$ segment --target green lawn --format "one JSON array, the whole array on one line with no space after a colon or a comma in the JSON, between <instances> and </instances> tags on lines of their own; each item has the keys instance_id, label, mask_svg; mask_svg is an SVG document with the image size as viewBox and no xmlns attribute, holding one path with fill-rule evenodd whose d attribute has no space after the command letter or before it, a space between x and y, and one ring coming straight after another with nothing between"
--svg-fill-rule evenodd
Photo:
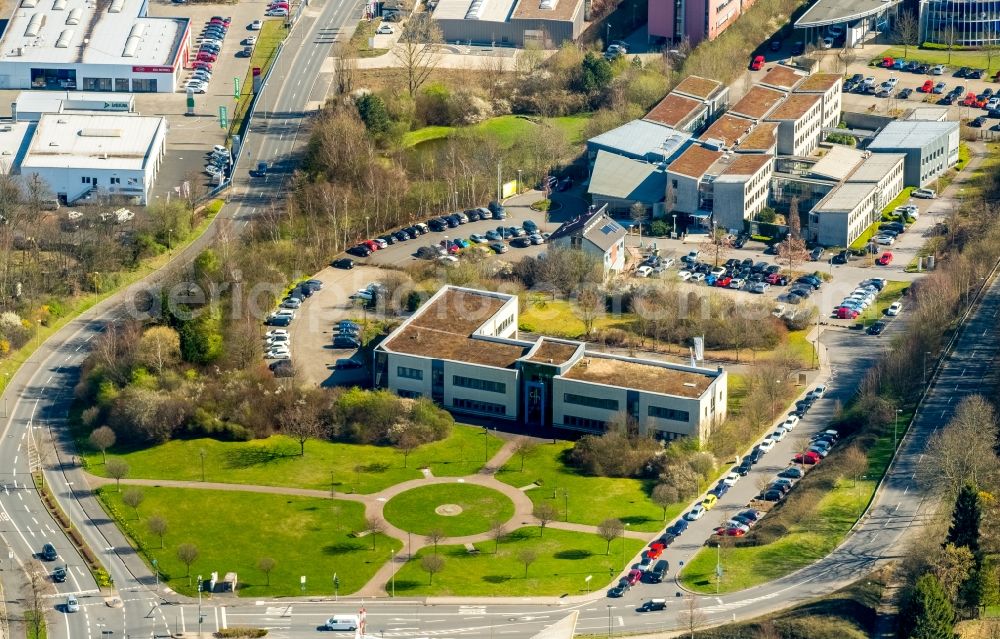
<instances>
[{"instance_id":1,"label":"green lawn","mask_svg":"<svg viewBox=\"0 0 1000 639\"><path fill-rule=\"evenodd\" d=\"M502 146L509 147L518 140L531 135L540 124L555 127L566 133L567 139L571 144L580 144L583 140L583 130L592 114L578 114L578 115L553 118L529 118L513 115L496 116L472 126L472 128L493 134ZM403 134L403 147L411 147L430 140L448 137L461 130L461 127L445 126L428 126Z\"/></svg>"},{"instance_id":2,"label":"green lawn","mask_svg":"<svg viewBox=\"0 0 1000 639\"><path fill-rule=\"evenodd\" d=\"M433 585L420 563L421 558L434 552L432 547L424 548L396 574L394 581L396 596L423 595L507 596L575 595L588 592L586 577L591 575L590 588L596 590L602 589L644 545L640 540L618 538L612 541L609 554L607 542L596 535L549 529L540 538L538 527L517 529L500 544L498 552L494 553L495 544L491 541L474 544L479 553L471 553L463 546L440 546L437 551L444 559L444 570L433 576ZM526 550L534 551L536 558L529 566L527 576L520 555ZM391 581L385 589L393 590Z\"/></svg>"},{"instance_id":3,"label":"green lawn","mask_svg":"<svg viewBox=\"0 0 1000 639\"><path fill-rule=\"evenodd\" d=\"M794 331L789 331L788 336L787 345L789 349L799 360L805 367L811 367L814 361L814 354L815 350L813 342L806 339L807 335L813 329L811 328Z\"/></svg>"},{"instance_id":4,"label":"green lawn","mask_svg":"<svg viewBox=\"0 0 1000 639\"><path fill-rule=\"evenodd\" d=\"M945 74L951 77L951 72L963 66L982 69L987 69L990 76L1000 69L1000 56L994 55L988 67L987 58L984 52L975 50L962 51L956 50L951 52L949 62L949 52L946 50L928 49L909 47L908 55L904 56L904 49L900 45L888 49L877 57L876 61L880 62L883 57L904 58L908 61L916 61L930 65L943 64L949 67Z\"/></svg>"},{"instance_id":5,"label":"green lawn","mask_svg":"<svg viewBox=\"0 0 1000 639\"><path fill-rule=\"evenodd\" d=\"M720 553L723 575L720 586L720 593L742 590L784 576L825 556L837 546L855 521L874 491L876 481L860 481L853 487L853 479L839 481L835 489L822 498L815 514L808 515L775 543L760 546L732 548L723 548ZM682 570L680 577L684 586L697 592L716 593L716 571L717 549L704 547Z\"/></svg>"},{"instance_id":6,"label":"green lawn","mask_svg":"<svg viewBox=\"0 0 1000 639\"><path fill-rule=\"evenodd\" d=\"M387 521L404 530L416 534L425 535L435 530L441 530L446 536L456 537L488 532L494 519L505 523L514 515L514 505L505 495L490 488L472 484L452 483L422 486L408 490L392 498L384 506L384 516ZM435 512L436 508L445 504L461 506L461 513L456 515L442 515Z\"/></svg>"},{"instance_id":7,"label":"green lawn","mask_svg":"<svg viewBox=\"0 0 1000 639\"><path fill-rule=\"evenodd\" d=\"M176 440L141 450L113 449L110 453L125 460L130 466L129 477L197 481L201 480L201 452L204 451L205 481L284 486L363 493L377 492L397 483L422 477L419 467L428 466L436 476L462 476L478 472L487 457L493 455L502 445L502 440L491 434L484 444L483 429L456 424L447 439L420 447L408 456L405 468L403 454L393 448L318 441L307 441L305 456L299 456L298 442L281 436L247 442L222 442L212 439ZM100 452L90 451L84 457L89 472L105 475Z\"/></svg>"},{"instance_id":8,"label":"green lawn","mask_svg":"<svg viewBox=\"0 0 1000 639\"><path fill-rule=\"evenodd\" d=\"M131 537L148 563L157 559L161 582L182 594L193 596L197 592L193 576L189 584L184 564L176 557L179 545L188 543L196 545L199 554L191 566L191 575L207 576L214 570L221 576L230 571L238 573L241 597L261 597L333 594L332 578L336 572L340 581L339 594L351 593L361 588L401 545L397 540L377 535L373 551L371 536L357 538L352 534L364 528L363 504L336 500L236 492L162 488L143 488L145 498L140 508L138 521L132 510L121 503L121 493L109 486L99 490L99 496L122 530ZM146 520L155 513L165 519L168 526L162 550L158 537L149 533ZM257 566L262 556L276 560L267 586L267 577ZM306 590L300 590L300 576L306 576Z\"/></svg>"},{"instance_id":9,"label":"green lawn","mask_svg":"<svg viewBox=\"0 0 1000 639\"><path fill-rule=\"evenodd\" d=\"M497 479L519 488L533 483L539 486L525 491L535 504L550 503L556 507L560 519L564 521L567 504L570 522L597 525L606 518L617 518L630 524L632 529L642 531L657 531L664 525L662 509L649 501L646 484L642 480L583 476L561 461L563 451L572 448L572 442L560 442L555 444L547 443L538 446L525 458L524 470L520 471L520 459L515 456L497 473ZM684 504L677 504L666 511L668 520L681 512Z\"/></svg>"},{"instance_id":10,"label":"green lawn","mask_svg":"<svg viewBox=\"0 0 1000 639\"><path fill-rule=\"evenodd\" d=\"M585 331L584 323L579 319L573 306L567 300L553 300L547 295L533 296L524 306L519 316L519 328L526 331L574 339L580 337ZM596 319L593 326L594 330L615 327L626 329L631 325L635 318L634 314L622 314L618 316L605 315Z\"/></svg>"}]
</instances>

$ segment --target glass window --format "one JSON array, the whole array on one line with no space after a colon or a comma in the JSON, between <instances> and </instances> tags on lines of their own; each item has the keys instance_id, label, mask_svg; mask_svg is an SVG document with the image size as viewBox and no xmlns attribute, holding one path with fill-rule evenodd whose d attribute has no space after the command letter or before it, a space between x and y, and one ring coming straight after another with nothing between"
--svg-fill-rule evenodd
<instances>
[{"instance_id":1,"label":"glass window","mask_svg":"<svg viewBox=\"0 0 1000 639\"><path fill-rule=\"evenodd\" d=\"M132 91L137 93L142 92L157 92L157 79L132 79Z\"/></svg>"},{"instance_id":2,"label":"glass window","mask_svg":"<svg viewBox=\"0 0 1000 639\"><path fill-rule=\"evenodd\" d=\"M31 86L34 89L51 90L77 90L76 70L67 69L40 69L32 68L30 73L31 77Z\"/></svg>"},{"instance_id":3,"label":"glass window","mask_svg":"<svg viewBox=\"0 0 1000 639\"><path fill-rule=\"evenodd\" d=\"M115 92L130 92L129 83L129 79L125 78L116 78L114 82L115 82Z\"/></svg>"},{"instance_id":4,"label":"glass window","mask_svg":"<svg viewBox=\"0 0 1000 639\"><path fill-rule=\"evenodd\" d=\"M84 91L98 91L107 92L112 90L112 78L88 78L84 77L82 81L82 86Z\"/></svg>"}]
</instances>

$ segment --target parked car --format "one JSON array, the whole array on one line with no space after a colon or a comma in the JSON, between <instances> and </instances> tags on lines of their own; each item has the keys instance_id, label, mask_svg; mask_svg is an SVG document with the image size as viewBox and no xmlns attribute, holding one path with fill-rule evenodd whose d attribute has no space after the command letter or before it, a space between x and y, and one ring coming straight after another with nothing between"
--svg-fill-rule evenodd
<instances>
[{"instance_id":1,"label":"parked car","mask_svg":"<svg viewBox=\"0 0 1000 639\"><path fill-rule=\"evenodd\" d=\"M765 63L764 55L756 55L752 60L750 64L750 70L756 71L762 69Z\"/></svg>"},{"instance_id":2,"label":"parked car","mask_svg":"<svg viewBox=\"0 0 1000 639\"><path fill-rule=\"evenodd\" d=\"M706 510L703 504L699 503L692 508L692 510L685 514L683 517L689 521L695 521L699 519L704 516Z\"/></svg>"},{"instance_id":3,"label":"parked car","mask_svg":"<svg viewBox=\"0 0 1000 639\"><path fill-rule=\"evenodd\" d=\"M820 455L812 451L805 452L796 454L793 458L793 461L798 464L811 465L819 463L820 459Z\"/></svg>"},{"instance_id":4,"label":"parked car","mask_svg":"<svg viewBox=\"0 0 1000 639\"><path fill-rule=\"evenodd\" d=\"M890 305L886 311L886 315L891 316L895 316L899 315L902 309L902 303L897 301Z\"/></svg>"},{"instance_id":5,"label":"parked car","mask_svg":"<svg viewBox=\"0 0 1000 639\"><path fill-rule=\"evenodd\" d=\"M924 199L936 199L936 193L933 189L921 188L917 188L912 193L912 197Z\"/></svg>"}]
</instances>

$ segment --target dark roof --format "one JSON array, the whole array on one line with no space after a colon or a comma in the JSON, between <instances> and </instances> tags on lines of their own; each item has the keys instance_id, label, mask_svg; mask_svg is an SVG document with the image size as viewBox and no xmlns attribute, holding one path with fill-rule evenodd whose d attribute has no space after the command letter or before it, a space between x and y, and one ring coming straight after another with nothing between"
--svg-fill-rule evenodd
<instances>
[{"instance_id":1,"label":"dark roof","mask_svg":"<svg viewBox=\"0 0 1000 639\"><path fill-rule=\"evenodd\" d=\"M580 235L597 246L603 251L607 251L620 239L626 235L627 231L619 224L604 213L604 208L584 214L563 223L557 230L550 235L549 242L563 238Z\"/></svg>"}]
</instances>

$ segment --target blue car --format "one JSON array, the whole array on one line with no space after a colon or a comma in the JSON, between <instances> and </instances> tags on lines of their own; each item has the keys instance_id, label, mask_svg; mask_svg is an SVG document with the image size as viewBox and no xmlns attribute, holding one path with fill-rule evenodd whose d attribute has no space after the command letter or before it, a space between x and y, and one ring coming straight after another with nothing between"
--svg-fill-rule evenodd
<instances>
[{"instance_id":1,"label":"blue car","mask_svg":"<svg viewBox=\"0 0 1000 639\"><path fill-rule=\"evenodd\" d=\"M490 230L485 233L485 237L490 241L498 241L502 239L502 237L500 233L494 230Z\"/></svg>"}]
</instances>

